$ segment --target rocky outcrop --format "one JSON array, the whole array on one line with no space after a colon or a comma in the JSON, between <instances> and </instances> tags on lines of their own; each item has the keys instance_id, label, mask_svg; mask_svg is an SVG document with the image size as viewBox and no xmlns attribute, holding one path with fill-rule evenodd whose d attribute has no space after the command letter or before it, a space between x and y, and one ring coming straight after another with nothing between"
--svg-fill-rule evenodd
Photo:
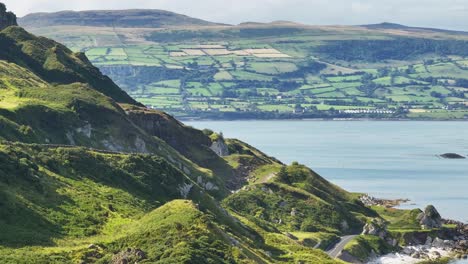
<instances>
[{"instance_id":1,"label":"rocky outcrop","mask_svg":"<svg viewBox=\"0 0 468 264\"><path fill-rule=\"evenodd\" d=\"M418 215L417 219L423 229L427 229L438 228L442 227L442 219L440 215L434 206L430 205L426 207L426 209L422 213Z\"/></svg>"},{"instance_id":2,"label":"rocky outcrop","mask_svg":"<svg viewBox=\"0 0 468 264\"><path fill-rule=\"evenodd\" d=\"M81 127L77 128L74 130L78 133L83 135L88 138L91 138L92 134L92 125L88 123Z\"/></svg>"},{"instance_id":3,"label":"rocky outcrop","mask_svg":"<svg viewBox=\"0 0 468 264\"><path fill-rule=\"evenodd\" d=\"M0 3L0 30L2 30L7 27L12 26L17 26L17 19L15 14L11 12L7 12L6 10L6 6L2 3Z\"/></svg>"},{"instance_id":4,"label":"rocky outcrop","mask_svg":"<svg viewBox=\"0 0 468 264\"><path fill-rule=\"evenodd\" d=\"M229 151L228 147L222 138L219 139L215 141L214 141L210 147L210 149L214 151L218 156L222 157L227 156L229 155Z\"/></svg>"},{"instance_id":5,"label":"rocky outcrop","mask_svg":"<svg viewBox=\"0 0 468 264\"><path fill-rule=\"evenodd\" d=\"M344 261L348 263L359 264L364 263L356 257L350 254L348 251L344 250L343 250L337 258Z\"/></svg>"},{"instance_id":6,"label":"rocky outcrop","mask_svg":"<svg viewBox=\"0 0 468 264\"><path fill-rule=\"evenodd\" d=\"M125 250L118 253L113 256L111 262L109 263L116 264L123 264L138 263L138 262L147 258L146 253L139 249L133 249L129 248Z\"/></svg>"},{"instance_id":7,"label":"rocky outcrop","mask_svg":"<svg viewBox=\"0 0 468 264\"><path fill-rule=\"evenodd\" d=\"M187 198L194 185L193 183L184 183L184 184L178 187L180 194L184 199L188 199Z\"/></svg>"},{"instance_id":8,"label":"rocky outcrop","mask_svg":"<svg viewBox=\"0 0 468 264\"><path fill-rule=\"evenodd\" d=\"M394 200L388 199L384 199L376 198L368 195L364 195L360 197L359 198L359 199L364 205L369 206L382 206L387 208L391 208L396 207L404 203L406 203L410 201L409 199L392 199Z\"/></svg>"},{"instance_id":9,"label":"rocky outcrop","mask_svg":"<svg viewBox=\"0 0 468 264\"><path fill-rule=\"evenodd\" d=\"M207 160L209 155L214 156L212 152L208 148L211 144L211 140L200 131L186 126L167 114L159 111L133 106L125 109L128 116L133 123L140 127L151 136L155 136L161 139L180 152L186 157L202 166L203 166L202 161ZM197 149L197 153L191 152L195 149ZM200 150L206 153L199 153ZM200 157L200 161L196 159Z\"/></svg>"},{"instance_id":10,"label":"rocky outcrop","mask_svg":"<svg viewBox=\"0 0 468 264\"><path fill-rule=\"evenodd\" d=\"M383 239L387 236L387 227L385 221L379 218L374 218L371 222L366 224L363 229L362 235L370 235L377 236Z\"/></svg>"}]
</instances>

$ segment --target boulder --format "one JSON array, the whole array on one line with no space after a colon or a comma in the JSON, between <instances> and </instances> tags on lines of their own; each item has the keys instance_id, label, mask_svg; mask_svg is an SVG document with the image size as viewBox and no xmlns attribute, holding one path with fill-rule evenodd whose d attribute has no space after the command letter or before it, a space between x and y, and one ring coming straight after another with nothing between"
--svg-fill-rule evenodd
<instances>
[{"instance_id":1,"label":"boulder","mask_svg":"<svg viewBox=\"0 0 468 264\"><path fill-rule=\"evenodd\" d=\"M362 234L363 235L369 235L378 236L383 239L386 237L387 233L387 229L385 221L379 218L375 218L377 219L374 219L369 223L366 224L363 229Z\"/></svg>"},{"instance_id":2,"label":"boulder","mask_svg":"<svg viewBox=\"0 0 468 264\"><path fill-rule=\"evenodd\" d=\"M402 250L402 254L403 253L407 255L411 255L410 256L414 254L415 252L416 251L412 248L410 247L406 247Z\"/></svg>"},{"instance_id":3,"label":"boulder","mask_svg":"<svg viewBox=\"0 0 468 264\"><path fill-rule=\"evenodd\" d=\"M439 228L442 227L442 219L440 215L434 206L430 205L426 207L426 209L420 214L419 214L417 218L422 228L425 229Z\"/></svg>"},{"instance_id":4,"label":"boulder","mask_svg":"<svg viewBox=\"0 0 468 264\"><path fill-rule=\"evenodd\" d=\"M426 246L431 246L433 241L432 237L428 236L425 243Z\"/></svg>"},{"instance_id":5,"label":"boulder","mask_svg":"<svg viewBox=\"0 0 468 264\"><path fill-rule=\"evenodd\" d=\"M142 260L146 259L146 253L139 249L133 249L129 248L116 254L112 257L111 264L125 264L136 263Z\"/></svg>"},{"instance_id":6,"label":"boulder","mask_svg":"<svg viewBox=\"0 0 468 264\"><path fill-rule=\"evenodd\" d=\"M437 238L434 239L432 243L432 246L438 248L443 248L444 246L444 241L441 239L437 237Z\"/></svg>"},{"instance_id":7,"label":"boulder","mask_svg":"<svg viewBox=\"0 0 468 264\"><path fill-rule=\"evenodd\" d=\"M214 141L210 147L211 150L216 153L219 157L229 156L229 151L228 146L227 146L222 138L217 139L219 140Z\"/></svg>"}]
</instances>

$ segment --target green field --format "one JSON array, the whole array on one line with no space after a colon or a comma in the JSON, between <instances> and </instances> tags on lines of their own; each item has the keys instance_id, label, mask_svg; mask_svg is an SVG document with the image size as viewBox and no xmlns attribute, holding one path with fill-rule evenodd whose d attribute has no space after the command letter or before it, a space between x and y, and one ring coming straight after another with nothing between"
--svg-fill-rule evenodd
<instances>
[{"instance_id":1,"label":"green field","mask_svg":"<svg viewBox=\"0 0 468 264\"><path fill-rule=\"evenodd\" d=\"M280 25L265 28L251 28L243 34L233 29L227 28L207 32L202 27L190 32L182 30L168 30L163 34L157 31L146 31L141 33L144 41L123 30L119 33L123 35L117 40L110 36L109 28L82 29L83 35L71 37L77 29L68 31L64 28L57 28L57 32L43 28L35 29L38 33L58 39L74 49L84 51L89 59L137 100L151 107L166 111L179 117L236 118L291 118L312 117L447 119L465 119L468 114L466 96L468 89L468 54L462 49L450 50L453 38L468 42L464 35L439 36L442 40L434 40L424 32L413 32L409 42L400 43L401 36L377 30L364 32L360 29L345 30L338 28L309 29L295 28L284 31ZM426 45L446 45L449 54L419 50L421 39L434 42ZM347 110L354 110L363 110L351 113Z\"/></svg>"}]
</instances>

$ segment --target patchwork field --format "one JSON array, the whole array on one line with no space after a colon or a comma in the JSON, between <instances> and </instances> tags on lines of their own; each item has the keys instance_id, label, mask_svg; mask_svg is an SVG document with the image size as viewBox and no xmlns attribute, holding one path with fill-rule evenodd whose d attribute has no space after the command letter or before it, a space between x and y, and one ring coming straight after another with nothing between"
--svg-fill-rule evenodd
<instances>
[{"instance_id":1,"label":"patchwork field","mask_svg":"<svg viewBox=\"0 0 468 264\"><path fill-rule=\"evenodd\" d=\"M391 30L386 28L374 29L362 27L325 27L301 26L281 24L249 24L233 27L225 26L171 29L148 29L74 27L40 28L31 29L36 33L57 39L77 51L84 51L89 59L137 100L151 107L166 111L181 118L331 118L417 118L440 119L467 118L468 66L468 37L463 34L423 31L412 29ZM405 30L412 30L413 34L407 34ZM421 51L421 45L428 48Z\"/></svg>"}]
</instances>

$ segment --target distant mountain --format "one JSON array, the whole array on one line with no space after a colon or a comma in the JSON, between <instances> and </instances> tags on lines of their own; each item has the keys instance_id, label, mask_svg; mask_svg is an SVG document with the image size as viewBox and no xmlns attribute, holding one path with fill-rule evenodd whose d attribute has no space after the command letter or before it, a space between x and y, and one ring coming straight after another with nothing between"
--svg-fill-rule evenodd
<instances>
[{"instance_id":1,"label":"distant mountain","mask_svg":"<svg viewBox=\"0 0 468 264\"><path fill-rule=\"evenodd\" d=\"M392 29L410 31L428 31L444 33L453 34L468 34L468 32L444 29L431 28L421 27L414 27L398 24L396 23L385 22L377 24L362 25L362 28L363 27L374 30L385 30Z\"/></svg>"},{"instance_id":2,"label":"distant mountain","mask_svg":"<svg viewBox=\"0 0 468 264\"><path fill-rule=\"evenodd\" d=\"M406 29L410 27L403 25L400 24L387 22L383 22L383 23L374 24L364 25L362 26L371 29Z\"/></svg>"},{"instance_id":3,"label":"distant mountain","mask_svg":"<svg viewBox=\"0 0 468 264\"><path fill-rule=\"evenodd\" d=\"M29 28L49 26L63 26L67 25L74 26L113 27L134 28L142 27L145 28L158 28L182 26L214 26L219 24L163 10L142 10L135 9L131 10L106 10L84 11L64 11L52 13L33 13L19 19L19 24L24 27Z\"/></svg>"}]
</instances>

